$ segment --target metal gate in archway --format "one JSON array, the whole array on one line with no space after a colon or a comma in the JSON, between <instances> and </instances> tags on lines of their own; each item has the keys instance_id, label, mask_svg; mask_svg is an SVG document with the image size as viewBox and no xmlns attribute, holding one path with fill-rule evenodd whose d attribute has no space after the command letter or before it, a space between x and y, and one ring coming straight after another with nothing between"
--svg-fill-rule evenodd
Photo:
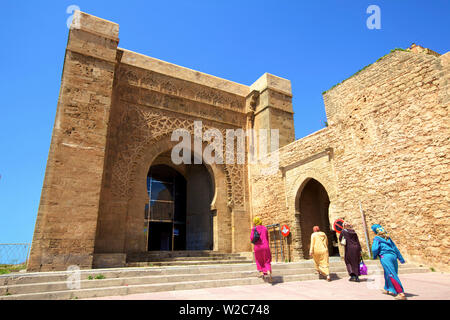
<instances>
[{"instance_id":1,"label":"metal gate in archway","mask_svg":"<svg viewBox=\"0 0 450 320\"><path fill-rule=\"evenodd\" d=\"M285 262L283 249L284 241L285 240L281 233L281 228L280 224L270 224L272 225L268 225L264 226L266 227L268 231L269 241L270 250L272 255L272 262L274 259L277 263L280 256L280 262Z\"/></svg>"}]
</instances>

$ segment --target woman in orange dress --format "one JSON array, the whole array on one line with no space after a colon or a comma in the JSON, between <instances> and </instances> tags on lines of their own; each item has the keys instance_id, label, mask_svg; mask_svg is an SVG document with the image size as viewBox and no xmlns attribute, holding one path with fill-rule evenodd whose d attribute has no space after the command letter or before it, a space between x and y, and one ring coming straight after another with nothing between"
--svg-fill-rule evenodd
<instances>
[{"instance_id":1,"label":"woman in orange dress","mask_svg":"<svg viewBox=\"0 0 450 320\"><path fill-rule=\"evenodd\" d=\"M313 232L311 236L311 240L310 251L309 253L313 258L316 270L322 275L326 277L327 281L331 281L329 273L329 258L328 245L328 241L327 237L325 233L320 231L320 229L317 225L313 227Z\"/></svg>"}]
</instances>

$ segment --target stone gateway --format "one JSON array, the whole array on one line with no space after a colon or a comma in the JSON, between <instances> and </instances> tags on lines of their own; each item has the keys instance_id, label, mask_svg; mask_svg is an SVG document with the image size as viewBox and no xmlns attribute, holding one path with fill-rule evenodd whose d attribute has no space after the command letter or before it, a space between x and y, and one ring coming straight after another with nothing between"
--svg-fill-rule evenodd
<instances>
[{"instance_id":1,"label":"stone gateway","mask_svg":"<svg viewBox=\"0 0 450 320\"><path fill-rule=\"evenodd\" d=\"M339 218L352 223L362 242L365 238L359 202L368 224L379 223L387 229L407 261L428 265L440 270L449 270L450 244L450 197L450 126L449 115L450 53L439 54L416 44L405 50L395 50L323 94L328 126L302 139L295 140L291 85L291 81L265 73L249 87L119 48L119 25L78 11L69 33L56 116L28 267L28 271L64 270L73 265L85 268L126 266L129 255L158 251L208 250L219 253L251 252L250 231L252 218L258 214L265 224L289 225L291 233L282 243L285 260L296 261L307 258L312 226L317 225L328 235L330 255L343 254L331 225ZM227 130L255 130L257 140L259 129L278 130L277 161L206 163L194 148L182 155L194 160L189 163L174 164L170 153L177 142L170 138L175 129L183 129L195 136L195 121L201 121L202 133L215 128L225 138ZM235 150L227 150L224 142L225 154L236 156Z\"/></svg>"}]
</instances>

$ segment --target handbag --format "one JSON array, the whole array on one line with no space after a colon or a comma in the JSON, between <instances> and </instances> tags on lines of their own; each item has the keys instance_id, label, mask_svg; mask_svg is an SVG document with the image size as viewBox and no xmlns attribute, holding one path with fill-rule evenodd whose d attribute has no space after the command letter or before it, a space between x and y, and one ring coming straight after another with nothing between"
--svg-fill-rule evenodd
<instances>
[{"instance_id":1,"label":"handbag","mask_svg":"<svg viewBox=\"0 0 450 320\"><path fill-rule=\"evenodd\" d=\"M359 267L360 275L367 275L368 273L368 269L363 260L361 256Z\"/></svg>"},{"instance_id":2,"label":"handbag","mask_svg":"<svg viewBox=\"0 0 450 320\"><path fill-rule=\"evenodd\" d=\"M260 240L260 235L258 231L257 231L255 226L254 231L253 238L251 242L254 244Z\"/></svg>"}]
</instances>

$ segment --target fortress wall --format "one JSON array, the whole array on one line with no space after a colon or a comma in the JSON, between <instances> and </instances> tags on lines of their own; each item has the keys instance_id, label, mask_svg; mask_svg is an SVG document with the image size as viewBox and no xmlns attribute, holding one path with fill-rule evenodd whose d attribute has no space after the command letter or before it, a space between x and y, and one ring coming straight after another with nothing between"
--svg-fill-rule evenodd
<instances>
[{"instance_id":1,"label":"fortress wall","mask_svg":"<svg viewBox=\"0 0 450 320\"><path fill-rule=\"evenodd\" d=\"M446 231L450 225L449 201L450 171L449 148L450 131L448 111L448 66L449 54L439 56L419 52L395 51L324 94L325 104L330 123L340 141L335 151L335 172L337 179L337 198L336 209L338 214L353 222L363 240L358 201L362 203L368 225L379 223L388 230L408 261L431 265L438 269L449 270L448 261L450 254L450 240Z\"/></svg>"},{"instance_id":2,"label":"fortress wall","mask_svg":"<svg viewBox=\"0 0 450 320\"><path fill-rule=\"evenodd\" d=\"M77 11L73 19L78 24L70 29L61 82L61 86L51 144L28 266L28 271L40 271L63 270L72 265L76 265L82 268L92 268L93 255L102 181L104 172L105 148L107 137L118 35L118 25Z\"/></svg>"},{"instance_id":3,"label":"fortress wall","mask_svg":"<svg viewBox=\"0 0 450 320\"><path fill-rule=\"evenodd\" d=\"M313 178L322 183L327 191L333 206L335 199L335 180L333 167L332 150L330 146L334 145L333 129L325 128L311 135L296 141L280 149L278 162L275 158L267 164L250 165L252 198L252 215L261 217L265 225L278 223L290 226L291 234L286 241L288 245L286 249L289 253L290 260L295 261L304 258L302 252L301 230L299 222L298 197L302 188L309 178Z\"/></svg>"},{"instance_id":4,"label":"fortress wall","mask_svg":"<svg viewBox=\"0 0 450 320\"><path fill-rule=\"evenodd\" d=\"M146 190L146 177L153 159L161 153L167 151L177 143L169 141L173 130L185 129L191 132L193 142L193 121L202 121L203 131L212 128L218 129L224 134L226 129L245 128L246 123L245 106L245 94L248 87L119 48L114 91L113 106L108 143L107 169L104 184L95 249L96 253L141 252L146 251L146 240L144 218L144 208L149 199ZM220 240L215 245L215 250L230 251L234 248L249 250L249 243L240 241L241 228L248 228L248 209L245 202L247 195L246 173L243 165L217 167L214 178L218 197L216 204L218 221L214 230ZM231 199L234 206L226 207ZM245 225L237 222L245 220Z\"/></svg>"},{"instance_id":5,"label":"fortress wall","mask_svg":"<svg viewBox=\"0 0 450 320\"><path fill-rule=\"evenodd\" d=\"M260 215L266 224L278 222L291 226L294 258L301 247L296 210L296 197L304 179L313 178L317 180L327 189L330 200L330 222L339 217L352 222L367 252L358 201L362 204L368 226L374 223L380 223L388 230L408 261L432 266L437 269L448 270L448 259L450 255L450 245L447 231L450 223L449 206L449 146L448 87L449 53L439 56L418 52L395 51L324 94L325 105L330 126L280 149L279 173L272 175L261 175L262 166L252 166L252 177L253 215ZM369 233L371 243L374 236Z\"/></svg>"},{"instance_id":6,"label":"fortress wall","mask_svg":"<svg viewBox=\"0 0 450 320\"><path fill-rule=\"evenodd\" d=\"M266 73L249 87L118 48L118 25L77 11L69 36L54 127L28 268L32 271L62 270L73 264L87 269L93 266L94 253L120 253L145 251L143 228L144 205L147 200L145 181L149 166L155 157L173 147L170 137L173 130L182 128L194 132L193 120L203 120L203 129L218 128L225 137L225 129L280 129L280 150L267 164L234 164L212 165L217 196L210 210L217 210L214 227L215 237L214 250L239 252L250 250L249 236L250 214L261 216L265 224L289 224L292 233L286 248L290 260L302 259L299 195L310 178L319 181L327 191L330 202L329 219L343 218L352 222L365 249L359 202L366 213L367 224L380 223L388 230L408 261L429 265L442 270L449 270L450 242L447 231L450 226L449 203L450 169L450 126L449 113L450 53L440 55L428 49L413 45L410 50L395 50L323 94L329 126L294 142L291 81Z\"/></svg>"}]
</instances>

